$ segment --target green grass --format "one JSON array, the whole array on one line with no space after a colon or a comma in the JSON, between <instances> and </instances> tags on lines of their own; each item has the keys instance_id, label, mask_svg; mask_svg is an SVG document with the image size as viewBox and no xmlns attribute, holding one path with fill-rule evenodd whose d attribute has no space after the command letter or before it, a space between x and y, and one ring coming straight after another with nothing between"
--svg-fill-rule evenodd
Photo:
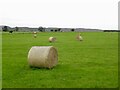
<instances>
[{"instance_id":1,"label":"green grass","mask_svg":"<svg viewBox=\"0 0 120 90\"><path fill-rule=\"evenodd\" d=\"M57 32L51 33L45 32L43 33L39 33L37 38L33 38L32 34L30 33L15 33L11 34L7 33L3 33L2 44L2 87L5 88L111 88L118 87L118 33L114 32L115 33L95 32L83 32L82 35L84 39L84 41L80 42L75 39L77 32ZM46 69L30 68L27 62L27 57L29 49L33 46L50 46L50 45L54 46L57 48L58 52L58 59L59 61L57 66L52 69ZM49 43L47 38L51 36L57 37L57 41L54 43Z\"/></svg>"},{"instance_id":2,"label":"green grass","mask_svg":"<svg viewBox=\"0 0 120 90\"><path fill-rule=\"evenodd\" d=\"M2 87L2 33L0 31L0 90Z\"/></svg>"}]
</instances>

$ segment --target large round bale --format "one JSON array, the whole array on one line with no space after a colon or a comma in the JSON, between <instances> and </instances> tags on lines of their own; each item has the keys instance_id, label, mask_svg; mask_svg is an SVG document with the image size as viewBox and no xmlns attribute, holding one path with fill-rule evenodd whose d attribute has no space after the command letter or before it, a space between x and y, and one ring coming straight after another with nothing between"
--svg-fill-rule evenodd
<instances>
[{"instance_id":1,"label":"large round bale","mask_svg":"<svg viewBox=\"0 0 120 90\"><path fill-rule=\"evenodd\" d=\"M36 67L40 67L51 68L57 65L58 61L58 57L57 50L52 46L34 46L29 50L28 57L28 64L31 66Z\"/></svg>"},{"instance_id":2,"label":"large round bale","mask_svg":"<svg viewBox=\"0 0 120 90\"><path fill-rule=\"evenodd\" d=\"M56 40L56 38L54 37L49 37L48 41L51 42L55 42Z\"/></svg>"}]
</instances>

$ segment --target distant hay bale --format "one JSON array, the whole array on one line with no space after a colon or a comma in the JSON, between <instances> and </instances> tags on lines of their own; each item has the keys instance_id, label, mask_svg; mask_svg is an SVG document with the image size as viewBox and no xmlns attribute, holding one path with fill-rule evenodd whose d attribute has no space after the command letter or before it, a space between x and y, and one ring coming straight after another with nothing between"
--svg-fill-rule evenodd
<instances>
[{"instance_id":1,"label":"distant hay bale","mask_svg":"<svg viewBox=\"0 0 120 90\"><path fill-rule=\"evenodd\" d=\"M36 67L40 67L51 68L57 65L58 61L58 57L57 50L52 46L34 46L29 50L28 57L28 64L31 66Z\"/></svg>"},{"instance_id":2,"label":"distant hay bale","mask_svg":"<svg viewBox=\"0 0 120 90\"><path fill-rule=\"evenodd\" d=\"M81 33L79 33L76 38L77 40L82 41L83 41L83 36L82 38Z\"/></svg>"},{"instance_id":3,"label":"distant hay bale","mask_svg":"<svg viewBox=\"0 0 120 90\"><path fill-rule=\"evenodd\" d=\"M37 32L33 32L33 34L37 34Z\"/></svg>"},{"instance_id":4,"label":"distant hay bale","mask_svg":"<svg viewBox=\"0 0 120 90\"><path fill-rule=\"evenodd\" d=\"M33 37L36 38L37 36L37 32L33 32Z\"/></svg>"},{"instance_id":5,"label":"distant hay bale","mask_svg":"<svg viewBox=\"0 0 120 90\"><path fill-rule=\"evenodd\" d=\"M55 42L56 40L56 38L54 37L49 37L48 41L51 42Z\"/></svg>"},{"instance_id":6,"label":"distant hay bale","mask_svg":"<svg viewBox=\"0 0 120 90\"><path fill-rule=\"evenodd\" d=\"M37 36L37 34L32 35L34 36L35 39Z\"/></svg>"},{"instance_id":7,"label":"distant hay bale","mask_svg":"<svg viewBox=\"0 0 120 90\"><path fill-rule=\"evenodd\" d=\"M80 41L84 41L83 40L82 36L77 36L76 39Z\"/></svg>"}]
</instances>

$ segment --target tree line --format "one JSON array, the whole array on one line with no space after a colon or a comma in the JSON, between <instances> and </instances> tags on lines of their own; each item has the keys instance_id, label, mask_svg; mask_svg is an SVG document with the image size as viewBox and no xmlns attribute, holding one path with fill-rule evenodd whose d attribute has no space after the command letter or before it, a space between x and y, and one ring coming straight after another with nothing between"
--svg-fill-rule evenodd
<instances>
[{"instance_id":1,"label":"tree line","mask_svg":"<svg viewBox=\"0 0 120 90\"><path fill-rule=\"evenodd\" d=\"M7 32L13 33L11 32L15 31L19 31L19 27L11 28L7 26L3 26L2 29L2 31ZM39 32L45 32L45 27L40 26L38 29ZM56 32L61 30L61 28L60 28L53 30L52 28L51 31L52 33L53 31Z\"/></svg>"}]
</instances>

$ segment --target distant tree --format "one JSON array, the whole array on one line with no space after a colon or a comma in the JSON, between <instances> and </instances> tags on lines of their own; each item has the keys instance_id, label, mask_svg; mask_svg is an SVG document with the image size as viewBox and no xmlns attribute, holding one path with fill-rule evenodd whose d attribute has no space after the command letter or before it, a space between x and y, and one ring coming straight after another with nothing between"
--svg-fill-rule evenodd
<instances>
[{"instance_id":1,"label":"distant tree","mask_svg":"<svg viewBox=\"0 0 120 90\"><path fill-rule=\"evenodd\" d=\"M61 28L59 28L58 30L60 33Z\"/></svg>"},{"instance_id":2,"label":"distant tree","mask_svg":"<svg viewBox=\"0 0 120 90\"><path fill-rule=\"evenodd\" d=\"M52 28L51 31L52 32L53 32Z\"/></svg>"},{"instance_id":3,"label":"distant tree","mask_svg":"<svg viewBox=\"0 0 120 90\"><path fill-rule=\"evenodd\" d=\"M17 27L15 27L15 31L18 31L20 29Z\"/></svg>"},{"instance_id":4,"label":"distant tree","mask_svg":"<svg viewBox=\"0 0 120 90\"><path fill-rule=\"evenodd\" d=\"M38 31L43 32L45 32L45 28L41 27L40 28L39 26Z\"/></svg>"},{"instance_id":5,"label":"distant tree","mask_svg":"<svg viewBox=\"0 0 120 90\"><path fill-rule=\"evenodd\" d=\"M74 32L74 29L71 29L72 32Z\"/></svg>"},{"instance_id":6,"label":"distant tree","mask_svg":"<svg viewBox=\"0 0 120 90\"><path fill-rule=\"evenodd\" d=\"M13 33L12 29L11 31L10 29L9 33Z\"/></svg>"},{"instance_id":7,"label":"distant tree","mask_svg":"<svg viewBox=\"0 0 120 90\"><path fill-rule=\"evenodd\" d=\"M56 28L55 32L59 31L57 30Z\"/></svg>"},{"instance_id":8,"label":"distant tree","mask_svg":"<svg viewBox=\"0 0 120 90\"><path fill-rule=\"evenodd\" d=\"M3 26L2 28L2 32L3 31L7 32L8 31L8 27L7 26Z\"/></svg>"}]
</instances>

